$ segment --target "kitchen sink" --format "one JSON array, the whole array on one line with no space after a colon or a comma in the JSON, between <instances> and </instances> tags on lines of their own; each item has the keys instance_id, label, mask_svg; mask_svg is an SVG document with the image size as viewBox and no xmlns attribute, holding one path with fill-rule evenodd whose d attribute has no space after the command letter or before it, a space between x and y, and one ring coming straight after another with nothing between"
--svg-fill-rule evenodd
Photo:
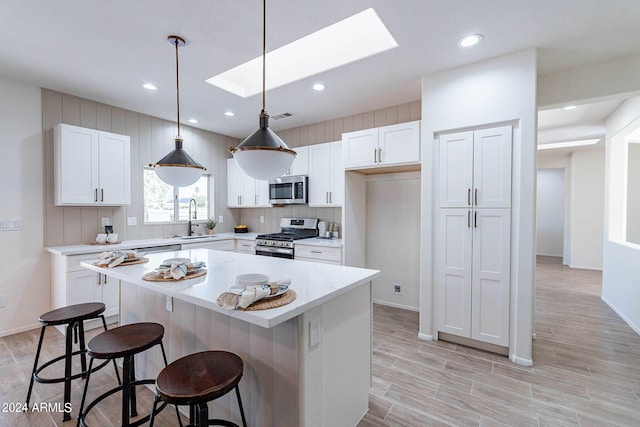
<instances>
[{"instance_id":1,"label":"kitchen sink","mask_svg":"<svg viewBox=\"0 0 640 427\"><path fill-rule=\"evenodd\" d=\"M193 235L191 236L180 236L180 239L190 240L191 239L199 239L208 238L211 236L207 235Z\"/></svg>"}]
</instances>

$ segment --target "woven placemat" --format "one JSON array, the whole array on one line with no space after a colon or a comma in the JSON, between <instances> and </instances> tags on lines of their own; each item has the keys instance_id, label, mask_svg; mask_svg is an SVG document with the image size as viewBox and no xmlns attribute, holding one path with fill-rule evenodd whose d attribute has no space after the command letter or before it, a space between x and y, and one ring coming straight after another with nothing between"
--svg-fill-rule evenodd
<instances>
[{"instance_id":1,"label":"woven placemat","mask_svg":"<svg viewBox=\"0 0 640 427\"><path fill-rule=\"evenodd\" d=\"M159 273L156 271L149 272L143 275L142 279L147 281L162 282L175 282L182 281L199 277L203 276L207 274L207 269L201 269L194 272L188 272L186 276L182 278L178 279L171 278L165 278L163 273Z\"/></svg>"},{"instance_id":2,"label":"woven placemat","mask_svg":"<svg viewBox=\"0 0 640 427\"><path fill-rule=\"evenodd\" d=\"M111 268L113 268L123 266L125 266L139 264L148 262L150 260L147 258L140 258L140 259L133 261L124 261L120 264L117 265ZM107 268L109 268L105 265L100 265L96 262L92 265Z\"/></svg>"},{"instance_id":3,"label":"woven placemat","mask_svg":"<svg viewBox=\"0 0 640 427\"><path fill-rule=\"evenodd\" d=\"M262 299L252 304L245 309L238 309L244 311L252 311L263 310L280 307L286 305L290 303L296 299L296 294L294 290L288 289L286 292L276 297L264 299ZM223 307L223 302L227 292L224 292L218 297L217 302L219 306Z\"/></svg>"}]
</instances>

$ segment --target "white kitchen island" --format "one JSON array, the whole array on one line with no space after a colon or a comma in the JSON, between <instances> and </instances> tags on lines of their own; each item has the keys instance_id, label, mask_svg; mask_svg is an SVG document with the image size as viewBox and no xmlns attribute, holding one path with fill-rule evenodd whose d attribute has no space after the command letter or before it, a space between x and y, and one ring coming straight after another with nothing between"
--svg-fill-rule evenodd
<instances>
[{"instance_id":1,"label":"white kitchen island","mask_svg":"<svg viewBox=\"0 0 640 427\"><path fill-rule=\"evenodd\" d=\"M120 281L120 323L126 324L142 321L157 322L165 326L164 344L170 361L197 351L221 349L237 353L244 360L244 373L240 388L248 424L254 426L355 426L368 409L368 394L371 383L371 281L380 275L380 271L203 249L148 254L149 263L111 268L99 268L88 262L81 263L83 267L100 272ZM237 274L264 273L272 280L289 279L297 297L292 303L278 308L260 311L224 310L215 302L219 295L233 285ZM177 282L153 282L142 280L143 274L153 270L166 258L187 257L194 261L205 261L209 273L203 277ZM138 377L154 378L163 366L160 351L152 349L140 355L136 362ZM235 396L231 393L209 405L213 416L241 423Z\"/></svg>"}]
</instances>

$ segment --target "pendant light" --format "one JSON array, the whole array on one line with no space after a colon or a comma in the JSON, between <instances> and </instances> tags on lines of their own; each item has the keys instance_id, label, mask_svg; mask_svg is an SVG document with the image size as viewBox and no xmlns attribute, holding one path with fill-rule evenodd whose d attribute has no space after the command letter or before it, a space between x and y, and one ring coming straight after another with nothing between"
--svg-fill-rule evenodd
<instances>
[{"instance_id":1,"label":"pendant light","mask_svg":"<svg viewBox=\"0 0 640 427\"><path fill-rule=\"evenodd\" d=\"M266 180L283 175L291 165L297 153L290 149L268 126L269 116L266 111L265 59L266 55L266 0L263 0L263 41L262 64L262 108L259 118L259 128L235 148L229 149L238 165L247 175L260 180Z\"/></svg>"},{"instance_id":2,"label":"pendant light","mask_svg":"<svg viewBox=\"0 0 640 427\"><path fill-rule=\"evenodd\" d=\"M202 174L206 169L191 157L183 148L183 139L180 133L179 87L179 77L178 48L186 44L184 39L178 36L172 35L167 38L169 44L175 45L176 57L177 121L177 135L175 138L175 149L160 160L155 164L151 164L148 166L153 167L158 177L167 184L178 187L185 187L193 184L198 181Z\"/></svg>"}]
</instances>

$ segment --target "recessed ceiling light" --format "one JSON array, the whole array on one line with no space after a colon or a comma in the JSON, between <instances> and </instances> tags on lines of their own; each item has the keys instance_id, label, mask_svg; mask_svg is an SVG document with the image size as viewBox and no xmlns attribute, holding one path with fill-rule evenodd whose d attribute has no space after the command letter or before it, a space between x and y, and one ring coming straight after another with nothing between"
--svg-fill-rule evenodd
<instances>
[{"instance_id":1,"label":"recessed ceiling light","mask_svg":"<svg viewBox=\"0 0 640 427\"><path fill-rule=\"evenodd\" d=\"M148 90L157 90L157 87L154 85L150 83L147 83L143 84L143 87Z\"/></svg>"},{"instance_id":2,"label":"recessed ceiling light","mask_svg":"<svg viewBox=\"0 0 640 427\"><path fill-rule=\"evenodd\" d=\"M223 114L226 116L231 117L235 116L235 113L231 111L227 111Z\"/></svg>"},{"instance_id":3,"label":"recessed ceiling light","mask_svg":"<svg viewBox=\"0 0 640 427\"><path fill-rule=\"evenodd\" d=\"M324 84L320 83L317 83L312 86L313 90L318 91L322 91L326 89L326 86Z\"/></svg>"},{"instance_id":4,"label":"recessed ceiling light","mask_svg":"<svg viewBox=\"0 0 640 427\"><path fill-rule=\"evenodd\" d=\"M458 45L459 47L464 48L468 48L476 45L482 41L483 40L483 36L479 34L472 34L474 35L470 35L466 36L459 40Z\"/></svg>"},{"instance_id":5,"label":"recessed ceiling light","mask_svg":"<svg viewBox=\"0 0 640 427\"><path fill-rule=\"evenodd\" d=\"M576 108L576 105L569 105L562 108L563 111L567 111L572 110Z\"/></svg>"},{"instance_id":6,"label":"recessed ceiling light","mask_svg":"<svg viewBox=\"0 0 640 427\"><path fill-rule=\"evenodd\" d=\"M357 14L315 32L266 54L267 72L265 89L270 90L293 82L397 47L397 43L373 9L369 8ZM259 77L262 72L262 56L254 59L206 80L208 83L241 97L246 98L262 92L262 81Z\"/></svg>"},{"instance_id":7,"label":"recessed ceiling light","mask_svg":"<svg viewBox=\"0 0 640 427\"><path fill-rule=\"evenodd\" d=\"M594 139L580 140L573 141L553 143L539 144L537 148L539 150L552 149L573 147L593 145L597 143L602 138L598 138Z\"/></svg>"},{"instance_id":8,"label":"recessed ceiling light","mask_svg":"<svg viewBox=\"0 0 640 427\"><path fill-rule=\"evenodd\" d=\"M195 124L198 123L198 120L194 118L190 118L189 120L188 118L188 122Z\"/></svg>"}]
</instances>

